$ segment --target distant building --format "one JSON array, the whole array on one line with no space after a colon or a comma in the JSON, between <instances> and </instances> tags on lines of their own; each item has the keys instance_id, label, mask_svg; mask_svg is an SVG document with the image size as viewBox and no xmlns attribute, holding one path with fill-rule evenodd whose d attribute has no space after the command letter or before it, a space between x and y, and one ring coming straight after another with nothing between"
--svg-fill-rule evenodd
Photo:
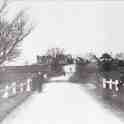
<instances>
[{"instance_id":1,"label":"distant building","mask_svg":"<svg viewBox=\"0 0 124 124\"><path fill-rule=\"evenodd\" d=\"M59 54L55 56L46 55L48 56L43 55L45 56L37 56L37 64L55 64L55 63L60 65L65 64L73 64L74 60L71 55L68 54L68 55Z\"/></svg>"}]
</instances>

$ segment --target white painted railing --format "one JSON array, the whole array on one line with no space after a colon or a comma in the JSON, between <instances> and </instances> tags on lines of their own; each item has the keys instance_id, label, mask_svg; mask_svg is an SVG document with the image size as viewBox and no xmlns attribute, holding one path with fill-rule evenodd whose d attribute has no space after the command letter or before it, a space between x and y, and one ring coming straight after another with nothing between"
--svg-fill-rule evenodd
<instances>
[{"instance_id":1,"label":"white painted railing","mask_svg":"<svg viewBox=\"0 0 124 124\"><path fill-rule=\"evenodd\" d=\"M17 94L17 93L30 92L32 88L31 84L32 80L33 79L28 78L30 79L28 79L24 82L19 83L15 82L14 82L10 85L6 85L4 88L0 89L0 94L2 94L1 97L4 98L8 98L9 96L13 96Z\"/></svg>"},{"instance_id":2,"label":"white painted railing","mask_svg":"<svg viewBox=\"0 0 124 124\"><path fill-rule=\"evenodd\" d=\"M103 77L102 84L103 88L107 88L107 86L108 84L108 88L111 90L115 89L113 90L118 91L119 91L119 83L121 83L117 80L113 81L111 80L113 79L107 80L104 78Z\"/></svg>"}]
</instances>

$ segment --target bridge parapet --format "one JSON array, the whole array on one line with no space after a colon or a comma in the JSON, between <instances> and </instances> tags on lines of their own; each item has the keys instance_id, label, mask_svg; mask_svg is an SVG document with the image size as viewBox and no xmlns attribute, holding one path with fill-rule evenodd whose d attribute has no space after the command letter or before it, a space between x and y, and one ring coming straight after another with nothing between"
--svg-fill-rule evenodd
<instances>
[{"instance_id":1,"label":"bridge parapet","mask_svg":"<svg viewBox=\"0 0 124 124\"><path fill-rule=\"evenodd\" d=\"M5 73L3 72L8 73L10 73L8 72L13 73L29 73L42 72L49 72L51 68L51 65L28 65L24 66L10 66L0 67L0 73L2 72Z\"/></svg>"}]
</instances>

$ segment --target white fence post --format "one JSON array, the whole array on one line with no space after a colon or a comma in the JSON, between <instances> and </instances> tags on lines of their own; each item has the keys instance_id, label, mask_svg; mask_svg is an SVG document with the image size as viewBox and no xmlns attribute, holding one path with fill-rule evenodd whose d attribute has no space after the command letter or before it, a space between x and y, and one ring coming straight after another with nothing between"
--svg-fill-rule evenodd
<instances>
[{"instance_id":1,"label":"white fence post","mask_svg":"<svg viewBox=\"0 0 124 124\"><path fill-rule=\"evenodd\" d=\"M115 80L115 90L118 91L119 90L118 86L119 82L118 80Z\"/></svg>"},{"instance_id":2,"label":"white fence post","mask_svg":"<svg viewBox=\"0 0 124 124\"><path fill-rule=\"evenodd\" d=\"M23 86L25 85L22 83L20 83L20 92L22 93L24 91Z\"/></svg>"},{"instance_id":3,"label":"white fence post","mask_svg":"<svg viewBox=\"0 0 124 124\"><path fill-rule=\"evenodd\" d=\"M15 96L16 92L16 82L13 82L12 85L12 94L14 94Z\"/></svg>"},{"instance_id":4,"label":"white fence post","mask_svg":"<svg viewBox=\"0 0 124 124\"><path fill-rule=\"evenodd\" d=\"M103 88L106 88L106 80L107 79L103 78Z\"/></svg>"},{"instance_id":5,"label":"white fence post","mask_svg":"<svg viewBox=\"0 0 124 124\"><path fill-rule=\"evenodd\" d=\"M109 84L109 89L113 90L112 89L112 79L110 79Z\"/></svg>"},{"instance_id":6,"label":"white fence post","mask_svg":"<svg viewBox=\"0 0 124 124\"><path fill-rule=\"evenodd\" d=\"M7 86L6 84L4 93L2 97L4 98L8 98L9 94L8 92L9 88L8 84Z\"/></svg>"},{"instance_id":7,"label":"white fence post","mask_svg":"<svg viewBox=\"0 0 124 124\"><path fill-rule=\"evenodd\" d=\"M29 79L31 78L27 79L27 84L26 91L30 92L31 90L31 79Z\"/></svg>"}]
</instances>

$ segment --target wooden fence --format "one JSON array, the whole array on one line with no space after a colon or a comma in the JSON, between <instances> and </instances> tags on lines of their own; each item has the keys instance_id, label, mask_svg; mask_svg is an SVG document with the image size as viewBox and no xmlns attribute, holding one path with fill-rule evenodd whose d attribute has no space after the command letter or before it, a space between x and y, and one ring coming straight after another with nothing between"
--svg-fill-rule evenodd
<instances>
[{"instance_id":1,"label":"wooden fence","mask_svg":"<svg viewBox=\"0 0 124 124\"><path fill-rule=\"evenodd\" d=\"M31 92L32 88L32 80L33 79L29 78L24 82L19 82L21 83L13 82L12 83L7 85L3 88L0 89L0 97L4 98L8 98L8 97L16 95L20 93L29 92Z\"/></svg>"},{"instance_id":2,"label":"wooden fence","mask_svg":"<svg viewBox=\"0 0 124 124\"><path fill-rule=\"evenodd\" d=\"M118 80L113 81L112 79L108 80L107 81L104 77L102 81L102 86L103 88L107 88L111 90L119 91L119 87L120 81Z\"/></svg>"}]
</instances>

